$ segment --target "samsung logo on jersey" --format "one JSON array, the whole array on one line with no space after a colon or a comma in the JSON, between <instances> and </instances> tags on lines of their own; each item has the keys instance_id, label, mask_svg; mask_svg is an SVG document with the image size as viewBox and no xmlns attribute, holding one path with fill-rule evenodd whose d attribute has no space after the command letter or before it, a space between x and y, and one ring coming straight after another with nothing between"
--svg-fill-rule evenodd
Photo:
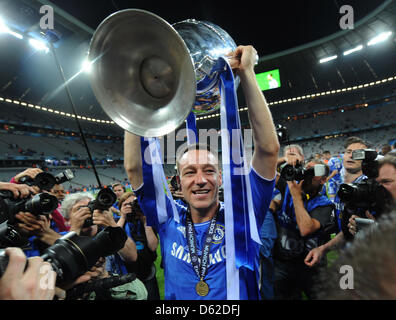
<instances>
[{"instance_id":1,"label":"samsung logo on jersey","mask_svg":"<svg viewBox=\"0 0 396 320\"><path fill-rule=\"evenodd\" d=\"M190 254L189 254L187 245L185 248L183 245L178 245L178 243L174 242L172 246L171 255L175 257L180 260L184 261L190 264L191 262ZM226 259L225 246L223 246L217 250L214 254L209 254L209 258L210 264L208 265L212 265L223 261Z\"/></svg>"}]
</instances>

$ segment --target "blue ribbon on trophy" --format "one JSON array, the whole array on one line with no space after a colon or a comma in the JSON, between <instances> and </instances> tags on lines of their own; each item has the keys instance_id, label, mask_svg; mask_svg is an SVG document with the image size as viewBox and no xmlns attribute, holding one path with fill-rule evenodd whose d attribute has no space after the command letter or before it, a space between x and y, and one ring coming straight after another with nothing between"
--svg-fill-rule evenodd
<instances>
[{"instance_id":1,"label":"blue ribbon on trophy","mask_svg":"<svg viewBox=\"0 0 396 320\"><path fill-rule=\"evenodd\" d=\"M160 144L158 138L151 138L141 137L141 147L142 161L143 181L145 186L148 186L145 189L146 195L145 200L138 204L143 208L146 207L152 210L152 208L156 208L156 214L147 216L147 225L154 226L158 229L159 224L165 222L168 218L168 216L174 216L175 221L179 222L179 216L171 193L167 183L162 164ZM156 199L154 200L146 200L148 199ZM168 202L166 198L170 200Z\"/></svg>"}]
</instances>

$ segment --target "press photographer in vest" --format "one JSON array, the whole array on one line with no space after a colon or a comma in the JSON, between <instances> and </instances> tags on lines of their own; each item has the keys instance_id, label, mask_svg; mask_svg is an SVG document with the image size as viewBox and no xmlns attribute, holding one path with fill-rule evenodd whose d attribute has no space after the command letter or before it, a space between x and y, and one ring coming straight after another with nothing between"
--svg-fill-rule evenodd
<instances>
[{"instance_id":1,"label":"press photographer in vest","mask_svg":"<svg viewBox=\"0 0 396 320\"><path fill-rule=\"evenodd\" d=\"M274 256L275 276L274 289L275 299L301 299L303 291L311 299L316 298L313 290L316 277L320 268L325 266L325 261L315 269L309 269L304 263L304 257L311 249L317 247L328 240L329 232L333 225L333 204L327 197L320 194L329 173L328 167L320 159L309 162L304 168L300 163L295 166L287 164L281 168L281 176L288 181L284 191L283 202L273 199L271 206L275 211L278 237L274 247Z\"/></svg>"}]
</instances>

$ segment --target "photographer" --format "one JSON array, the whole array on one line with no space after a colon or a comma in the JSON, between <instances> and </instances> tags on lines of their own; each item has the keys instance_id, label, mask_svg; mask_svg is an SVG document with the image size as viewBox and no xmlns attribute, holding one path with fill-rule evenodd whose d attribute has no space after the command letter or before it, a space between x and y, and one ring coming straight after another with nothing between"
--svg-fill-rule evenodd
<instances>
[{"instance_id":1,"label":"photographer","mask_svg":"<svg viewBox=\"0 0 396 320\"><path fill-rule=\"evenodd\" d=\"M315 278L319 273L320 269L326 265L325 261L315 269L310 269L304 265L304 258L307 252L325 242L329 236L327 229L332 226L332 219L333 205L328 198L320 194L329 173L328 167L324 165L322 161L310 161L304 169L300 166L291 170L292 166L284 167L280 176L288 181L283 198L283 202L272 201L270 208L274 208L278 235L274 248L274 256L275 278L274 287L275 299L302 299L302 291L311 299L316 298L313 290ZM289 175L292 170L295 174Z\"/></svg>"},{"instance_id":2,"label":"photographer","mask_svg":"<svg viewBox=\"0 0 396 320\"><path fill-rule=\"evenodd\" d=\"M343 183L348 184L357 184L367 179L367 176L363 174L362 167L363 160L357 160L352 158L353 152L359 150L368 148L370 144L357 137L349 137L345 143L345 151L343 159L343 165L345 172ZM321 246L310 251L305 259L305 264L310 267L312 267L318 264L328 251L344 246L347 235L345 235L342 229L342 213L344 210L344 204L341 200L338 192L333 202L336 206L336 213L339 229L340 232L330 241ZM364 211L365 218L373 218L370 212ZM348 227L350 228L356 216L355 217L351 217L348 222L349 222ZM354 227L350 231L355 232Z\"/></svg>"},{"instance_id":3,"label":"photographer","mask_svg":"<svg viewBox=\"0 0 396 320\"><path fill-rule=\"evenodd\" d=\"M378 176L375 180L381 185L391 194L393 201L393 207L396 203L396 156L388 155L378 160ZM358 230L357 225L355 219L359 217L353 214L349 221L348 228L349 226L349 231L352 235L356 235ZM367 212L366 211L366 216L370 219L375 220L374 216Z\"/></svg>"},{"instance_id":4,"label":"photographer","mask_svg":"<svg viewBox=\"0 0 396 320\"><path fill-rule=\"evenodd\" d=\"M81 192L83 193L78 193L67 195L62 203L62 211L70 224L70 230L74 231L78 234L93 237L97 234L99 226L107 226L118 227L110 211L94 210L92 213L89 204L95 199L89 192ZM112 261L116 261L116 265L112 264L115 268L111 268L110 273L120 275L129 273L128 272L124 264L136 261L137 257L137 252L135 243L128 237L124 247L116 254L106 257L107 268L108 270L108 260ZM143 300L147 298L147 291L142 283L137 279L124 286L124 293L120 292L114 288L114 290L118 292L117 295L125 294L125 299L132 295L137 300ZM86 226L86 220L91 218L93 224ZM108 276L106 272L103 276Z\"/></svg>"},{"instance_id":5,"label":"photographer","mask_svg":"<svg viewBox=\"0 0 396 320\"><path fill-rule=\"evenodd\" d=\"M22 185L26 184L32 187L34 191L33 193L46 192L54 196L58 199L59 203L57 208L50 214L49 219L50 217L51 228L57 232L64 232L69 231L69 227L67 226L65 221L61 213L59 212L60 208L60 203L64 198L64 187L60 184L75 177L69 169L55 177L48 173L44 173L43 169L35 168L29 168L19 173L14 177L12 178L10 182L15 184ZM67 174L72 175L67 177L66 176L66 171L68 171Z\"/></svg>"},{"instance_id":6,"label":"photographer","mask_svg":"<svg viewBox=\"0 0 396 320\"><path fill-rule=\"evenodd\" d=\"M154 263L157 257L156 251L158 246L158 238L152 227L147 226L145 217L138 204L134 193L130 192L126 192L122 196L119 202L121 217L117 224L118 225L124 228L129 238L135 242L137 251L137 260L134 262L125 263L129 272L136 273L138 278L145 284L148 292L148 300L160 300L158 284L156 277L156 269Z\"/></svg>"},{"instance_id":7,"label":"photographer","mask_svg":"<svg viewBox=\"0 0 396 320\"><path fill-rule=\"evenodd\" d=\"M116 195L117 196L117 200L112 206L110 209L112 211L114 219L117 221L120 217L120 204L119 204L121 196L126 192L126 190L125 186L120 183L114 183L111 188Z\"/></svg>"},{"instance_id":8,"label":"photographer","mask_svg":"<svg viewBox=\"0 0 396 320\"><path fill-rule=\"evenodd\" d=\"M64 218L56 208L59 208L58 197L53 193L57 194L56 190L62 188L61 183L75 176L70 172L66 172L71 175L67 178L65 172L55 177L48 173L43 172L43 170L36 168L29 168L14 176L8 185L18 189L24 188L25 193L18 193L22 196L26 196L26 201L31 201L31 209L36 208L34 213L27 210L21 210L15 213L13 217L8 217L8 221L12 223L16 228L22 239L26 239L24 245L26 248L25 253L27 257L38 256L45 249L53 244L63 233L68 231L68 227L66 227ZM19 196L14 204L7 201L7 207L12 207L19 206L23 198ZM52 207L49 212L43 210L47 207ZM37 199L31 197L28 200L28 196L33 196L34 194ZM20 247L23 244L13 244ZM36 197L40 196L40 200ZM37 209L40 208L44 211Z\"/></svg>"}]
</instances>

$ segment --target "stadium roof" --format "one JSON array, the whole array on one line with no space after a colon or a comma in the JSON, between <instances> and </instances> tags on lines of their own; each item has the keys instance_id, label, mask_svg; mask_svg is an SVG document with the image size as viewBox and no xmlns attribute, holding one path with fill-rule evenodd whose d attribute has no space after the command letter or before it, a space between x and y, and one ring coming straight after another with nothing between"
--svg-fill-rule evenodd
<instances>
[{"instance_id":1,"label":"stadium roof","mask_svg":"<svg viewBox=\"0 0 396 320\"><path fill-rule=\"evenodd\" d=\"M238 44L253 44L261 57L255 71L262 72L280 68L281 88L266 91L267 101L279 101L322 91L329 91L376 81L396 75L396 67L393 62L395 53L396 17L396 2L392 0L305 1L303 6L298 1L275 1L269 8L266 1L263 9L256 1L242 9L240 3L235 9L230 2L206 1L186 2L182 5L159 1L133 1L133 7L147 10L157 14L169 22L174 23L189 18L214 22L226 30ZM0 3L1 20L14 32L25 37L21 40L10 33L0 35L0 98L22 101L64 112L72 112L51 52L45 53L33 48L26 39L31 38L41 39L39 23L41 17L39 8L47 3L55 10L55 29L61 38L55 46L67 79L72 79L69 84L79 114L99 119L110 120L96 101L85 73L80 71L89 45L89 41L97 25L111 13L131 6L131 1L113 0L107 1L9 0ZM341 16L338 9L344 4L352 5L355 15L355 24L353 30L340 30L339 20ZM368 42L380 33L389 31L393 32L387 41L374 46L367 46ZM343 57L345 51L355 48L360 45L363 49ZM337 59L324 63L319 63L320 59L336 55Z\"/></svg>"}]
</instances>

